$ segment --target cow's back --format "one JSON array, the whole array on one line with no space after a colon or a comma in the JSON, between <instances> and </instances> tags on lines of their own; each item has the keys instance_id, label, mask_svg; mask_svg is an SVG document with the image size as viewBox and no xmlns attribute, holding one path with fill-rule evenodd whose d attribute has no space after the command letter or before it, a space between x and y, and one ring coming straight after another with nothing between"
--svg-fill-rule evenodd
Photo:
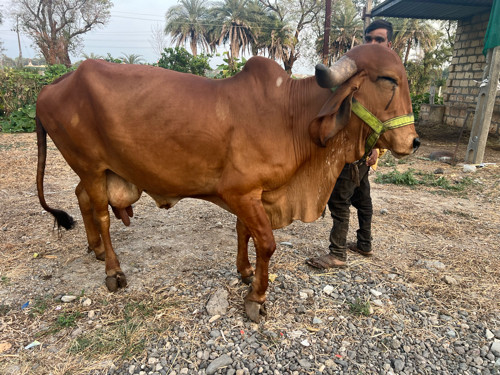
<instances>
[{"instance_id":1,"label":"cow's back","mask_svg":"<svg viewBox=\"0 0 500 375\"><path fill-rule=\"evenodd\" d=\"M264 58L251 58L242 72L229 79L215 80L149 66L114 64L96 60L86 60L72 75L42 89L37 106L37 114L54 142L73 169L81 176L91 170L96 173L110 170L152 194L161 195L206 196L218 194L225 178L231 178L228 168L236 169L245 176L242 180L249 184L258 184L267 179L276 184L277 168L285 164L293 151L290 125L284 118L288 97L289 77L276 63Z\"/></svg>"}]
</instances>

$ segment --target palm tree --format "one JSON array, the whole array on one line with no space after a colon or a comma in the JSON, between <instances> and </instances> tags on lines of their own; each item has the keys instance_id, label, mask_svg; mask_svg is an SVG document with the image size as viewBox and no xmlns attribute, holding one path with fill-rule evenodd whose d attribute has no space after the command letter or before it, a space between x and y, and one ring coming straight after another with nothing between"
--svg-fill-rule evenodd
<instances>
[{"instance_id":1,"label":"palm tree","mask_svg":"<svg viewBox=\"0 0 500 375\"><path fill-rule=\"evenodd\" d=\"M436 44L437 40L439 37L439 32L435 29L425 20L413 19L395 19L390 21L393 23L394 33L392 47L401 57L404 53L404 64L407 64L412 46L419 46L426 52L433 48Z\"/></svg>"},{"instance_id":2,"label":"palm tree","mask_svg":"<svg viewBox=\"0 0 500 375\"><path fill-rule=\"evenodd\" d=\"M126 64L140 64L144 62L144 58L140 55L136 54L130 54L122 53L121 60Z\"/></svg>"},{"instance_id":3,"label":"palm tree","mask_svg":"<svg viewBox=\"0 0 500 375\"><path fill-rule=\"evenodd\" d=\"M105 58L101 55L98 55L92 52L89 54L83 53L82 56L85 59L103 59Z\"/></svg>"},{"instance_id":4,"label":"palm tree","mask_svg":"<svg viewBox=\"0 0 500 375\"><path fill-rule=\"evenodd\" d=\"M274 26L271 30L269 36L268 43L266 43L266 48L269 54L269 57L276 60L277 59L284 61L290 58L290 53L294 48L294 40L293 31L290 26L285 24L279 20L274 21Z\"/></svg>"},{"instance_id":5,"label":"palm tree","mask_svg":"<svg viewBox=\"0 0 500 375\"><path fill-rule=\"evenodd\" d=\"M249 13L254 34L257 42L252 45L253 54L263 53L264 55L267 52L269 58L283 61L287 58L289 50L293 47L293 31L290 26L278 18L276 14L268 9L261 2L255 1L249 7Z\"/></svg>"},{"instance_id":6,"label":"palm tree","mask_svg":"<svg viewBox=\"0 0 500 375\"><path fill-rule=\"evenodd\" d=\"M300 34L304 29L317 22L319 14L323 8L321 1L315 0L286 0L281 1L269 0L259 0L266 8L270 12L276 15L276 17L281 21L280 36L276 36L276 43L282 43L283 58L282 59L284 69L291 75L293 65L300 55Z\"/></svg>"},{"instance_id":7,"label":"palm tree","mask_svg":"<svg viewBox=\"0 0 500 375\"><path fill-rule=\"evenodd\" d=\"M251 50L252 45L257 44L257 39L252 26L252 16L249 11L250 0L225 0L222 2L218 2L211 10L211 18L213 23L213 27L211 31L212 39L212 44L220 45L221 44L229 44L230 55L230 59L238 59L240 51Z\"/></svg>"},{"instance_id":8,"label":"palm tree","mask_svg":"<svg viewBox=\"0 0 500 375\"><path fill-rule=\"evenodd\" d=\"M166 22L165 33L171 35L173 41L177 43L176 46L186 45L189 39L191 51L194 57L197 55L197 48L200 44L203 50L209 50L210 47L207 40L207 26L208 10L205 6L206 0L180 0L180 4L169 8L166 14Z\"/></svg>"},{"instance_id":9,"label":"palm tree","mask_svg":"<svg viewBox=\"0 0 500 375\"><path fill-rule=\"evenodd\" d=\"M331 25L330 42L330 60L335 60L345 53L355 45L360 43L362 39L363 25L363 21L360 19L352 0L343 0L335 2ZM321 53L321 49L318 49L318 53Z\"/></svg>"}]
</instances>

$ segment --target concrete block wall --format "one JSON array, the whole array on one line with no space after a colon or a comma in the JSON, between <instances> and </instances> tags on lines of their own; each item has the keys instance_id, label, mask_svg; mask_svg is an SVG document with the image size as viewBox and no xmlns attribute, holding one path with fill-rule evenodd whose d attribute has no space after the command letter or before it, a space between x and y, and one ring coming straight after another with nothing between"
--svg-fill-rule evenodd
<instances>
[{"instance_id":1,"label":"concrete block wall","mask_svg":"<svg viewBox=\"0 0 500 375\"><path fill-rule=\"evenodd\" d=\"M467 117L468 111L475 110L479 89L479 85L483 78L483 73L485 66L485 57L482 53L484 45L484 38L489 18L489 13L483 13L467 19L458 21L456 37L452 61L450 67L450 72L445 91L444 98L445 111L444 113L443 122L448 125L457 126L462 127L467 118L467 126L470 130L472 124L473 116ZM490 128L490 133L495 133L500 134L500 92L497 92L496 103Z\"/></svg>"}]
</instances>

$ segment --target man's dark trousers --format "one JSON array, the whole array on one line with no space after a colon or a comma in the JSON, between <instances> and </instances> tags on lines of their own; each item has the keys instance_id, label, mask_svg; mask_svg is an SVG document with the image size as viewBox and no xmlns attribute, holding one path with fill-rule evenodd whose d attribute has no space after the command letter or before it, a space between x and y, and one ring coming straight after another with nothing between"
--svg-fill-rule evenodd
<instances>
[{"instance_id":1,"label":"man's dark trousers","mask_svg":"<svg viewBox=\"0 0 500 375\"><path fill-rule=\"evenodd\" d=\"M357 233L357 247L362 251L367 252L371 251L371 223L373 212L372 202L370 194L370 186L368 177L370 168L364 164L358 165L359 171L360 187L357 186L351 175L352 164L346 164L337 180L333 191L329 199L328 205L333 221L333 226L330 235L330 244L329 248L332 255L344 261L346 260L346 245L349 226L350 207L351 203L357 210L359 226Z\"/></svg>"}]
</instances>

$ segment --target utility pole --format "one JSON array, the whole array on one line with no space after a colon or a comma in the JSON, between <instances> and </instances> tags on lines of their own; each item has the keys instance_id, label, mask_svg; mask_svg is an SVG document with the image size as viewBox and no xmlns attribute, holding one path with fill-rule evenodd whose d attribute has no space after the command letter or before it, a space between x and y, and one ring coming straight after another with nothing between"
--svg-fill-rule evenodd
<instances>
[{"instance_id":1,"label":"utility pole","mask_svg":"<svg viewBox=\"0 0 500 375\"><path fill-rule=\"evenodd\" d=\"M325 7L325 21L324 32L323 55L323 63L324 65L328 65L329 55L329 40L331 28L331 12L332 0L326 0L325 3L326 3Z\"/></svg>"},{"instance_id":2,"label":"utility pole","mask_svg":"<svg viewBox=\"0 0 500 375\"><path fill-rule=\"evenodd\" d=\"M366 0L366 5L363 10L363 14L362 18L364 22L363 35L365 34L365 31L371 22L372 1L373 0Z\"/></svg>"},{"instance_id":3,"label":"utility pole","mask_svg":"<svg viewBox=\"0 0 500 375\"><path fill-rule=\"evenodd\" d=\"M493 112L495 104L496 93L498 89L498 85L500 74L500 45L487 50L486 65L483 75L483 84L481 84L477 100L475 113L469 141L465 157L465 163L482 164L483 160Z\"/></svg>"}]
</instances>

